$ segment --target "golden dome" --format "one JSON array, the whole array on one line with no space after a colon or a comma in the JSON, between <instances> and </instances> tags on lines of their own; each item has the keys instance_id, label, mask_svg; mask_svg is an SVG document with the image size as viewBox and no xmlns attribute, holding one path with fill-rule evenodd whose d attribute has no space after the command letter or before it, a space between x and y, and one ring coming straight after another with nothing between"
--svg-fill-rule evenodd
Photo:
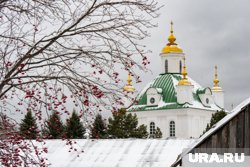
<instances>
[{"instance_id":1,"label":"golden dome","mask_svg":"<svg viewBox=\"0 0 250 167\"><path fill-rule=\"evenodd\" d=\"M184 58L184 64L182 72L183 77L182 78L179 82L178 85L191 85L191 82L189 82L186 76L187 76L187 72L186 68L185 57Z\"/></svg>"},{"instance_id":2,"label":"golden dome","mask_svg":"<svg viewBox=\"0 0 250 167\"><path fill-rule=\"evenodd\" d=\"M124 91L129 92L134 92L135 88L132 86L130 86L126 85L125 87L124 85L124 89L123 87Z\"/></svg>"},{"instance_id":3,"label":"golden dome","mask_svg":"<svg viewBox=\"0 0 250 167\"><path fill-rule=\"evenodd\" d=\"M171 27L170 34L168 38L169 43L162 49L162 53L171 53L169 52L183 53L183 50L177 46L176 42L175 44L176 39L173 33L173 23L171 20Z\"/></svg>"},{"instance_id":4,"label":"golden dome","mask_svg":"<svg viewBox=\"0 0 250 167\"><path fill-rule=\"evenodd\" d=\"M180 80L178 84L179 85L191 85L191 81L190 83L186 78L185 80L184 78Z\"/></svg>"},{"instance_id":5,"label":"golden dome","mask_svg":"<svg viewBox=\"0 0 250 167\"><path fill-rule=\"evenodd\" d=\"M162 53L168 53L172 52L183 53L183 50L175 45L171 45L171 46L166 45L162 50Z\"/></svg>"},{"instance_id":6,"label":"golden dome","mask_svg":"<svg viewBox=\"0 0 250 167\"><path fill-rule=\"evenodd\" d=\"M219 83L218 75L217 70L218 68L216 64L215 69L215 74L214 85L212 89L213 90L221 90L223 89L219 86L218 82Z\"/></svg>"},{"instance_id":7,"label":"golden dome","mask_svg":"<svg viewBox=\"0 0 250 167\"><path fill-rule=\"evenodd\" d=\"M127 92L132 92L136 89L132 86L132 78L130 73L129 72L128 77L127 81L128 81L127 85L123 87L123 90Z\"/></svg>"}]
</instances>

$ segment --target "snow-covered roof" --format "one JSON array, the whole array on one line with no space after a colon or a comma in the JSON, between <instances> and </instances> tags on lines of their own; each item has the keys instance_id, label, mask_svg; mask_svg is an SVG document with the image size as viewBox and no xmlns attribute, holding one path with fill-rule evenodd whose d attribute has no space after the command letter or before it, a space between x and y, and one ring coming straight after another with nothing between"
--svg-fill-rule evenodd
<instances>
[{"instance_id":1,"label":"snow-covered roof","mask_svg":"<svg viewBox=\"0 0 250 167\"><path fill-rule=\"evenodd\" d=\"M173 165L173 166L179 162L182 158L184 156L194 149L194 148L200 144L206 139L214 133L220 128L230 121L232 119L243 110L241 109L250 103L250 96L249 98L245 100L236 107L230 112L221 120L216 124L208 131L201 137L195 142L191 145L190 145L191 147L181 154L181 155Z\"/></svg>"},{"instance_id":2,"label":"snow-covered roof","mask_svg":"<svg viewBox=\"0 0 250 167\"><path fill-rule=\"evenodd\" d=\"M65 141L59 140L47 140L46 144L48 148L48 152L46 156L53 167L116 167L166 167L171 165L176 159L177 155L181 153L183 149L188 147L195 140L170 139L166 140L156 139L116 139L94 140L83 139L81 140L75 140L78 144L74 144L74 148L76 148L80 153L82 149L84 152L79 154L79 158L77 153L73 151L69 152L69 146L65 144Z\"/></svg>"},{"instance_id":3,"label":"snow-covered roof","mask_svg":"<svg viewBox=\"0 0 250 167\"><path fill-rule=\"evenodd\" d=\"M139 102L138 103L131 106L128 111L132 111L130 112L136 111L157 110L175 109L186 108L193 108L206 110L215 111L221 110L222 109L215 104L212 104L208 106L205 106L201 101L199 95L203 92L204 95L204 90L208 89L210 88L202 88L199 84L189 77L188 78L188 79L192 84L194 86L193 93L194 100L193 100L192 104L179 104L177 101L177 96L176 87L178 84L179 80L181 80L183 75L179 74L165 73L167 74L162 74L158 76L143 89L135 99ZM147 105L147 96L146 92L149 88L153 88L157 89L158 93L161 92L162 96L161 100L159 104L155 106L149 105Z\"/></svg>"}]
</instances>

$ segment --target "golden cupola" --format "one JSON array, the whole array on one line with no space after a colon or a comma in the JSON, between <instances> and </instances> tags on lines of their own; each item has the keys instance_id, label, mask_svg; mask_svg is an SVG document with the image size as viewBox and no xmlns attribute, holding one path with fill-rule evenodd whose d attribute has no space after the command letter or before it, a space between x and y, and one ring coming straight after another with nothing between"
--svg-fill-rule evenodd
<instances>
[{"instance_id":1,"label":"golden cupola","mask_svg":"<svg viewBox=\"0 0 250 167\"><path fill-rule=\"evenodd\" d=\"M219 90L219 91L223 89L219 86L218 72L217 70L218 70L217 64L215 67L215 77L213 83L214 81L214 85L212 89L213 90Z\"/></svg>"},{"instance_id":2,"label":"golden cupola","mask_svg":"<svg viewBox=\"0 0 250 167\"><path fill-rule=\"evenodd\" d=\"M170 34L168 38L168 42L169 41L166 46L162 49L162 54L173 53L183 53L183 50L181 48L180 49L176 43L175 44L176 39L173 33L173 23L171 20L171 25Z\"/></svg>"},{"instance_id":3,"label":"golden cupola","mask_svg":"<svg viewBox=\"0 0 250 167\"><path fill-rule=\"evenodd\" d=\"M124 86L123 90L127 92L134 92L135 89L132 84L132 78L130 73L129 71L128 76L127 82L128 82L126 86Z\"/></svg>"},{"instance_id":4,"label":"golden cupola","mask_svg":"<svg viewBox=\"0 0 250 167\"><path fill-rule=\"evenodd\" d=\"M179 82L178 85L191 85L191 81L190 83L187 78L187 73L188 75L186 68L185 57L182 59L184 60L184 64L182 72L182 78Z\"/></svg>"}]
</instances>

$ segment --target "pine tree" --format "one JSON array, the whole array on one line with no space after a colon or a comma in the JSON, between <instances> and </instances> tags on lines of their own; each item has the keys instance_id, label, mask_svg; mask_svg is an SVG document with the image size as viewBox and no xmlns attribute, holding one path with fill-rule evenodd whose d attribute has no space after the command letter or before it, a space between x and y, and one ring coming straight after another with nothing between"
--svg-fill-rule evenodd
<instances>
[{"instance_id":1,"label":"pine tree","mask_svg":"<svg viewBox=\"0 0 250 167\"><path fill-rule=\"evenodd\" d=\"M111 118L108 119L109 124L108 125L108 133L111 137L112 138L126 138L124 133L125 129L124 131L124 124L123 126L124 122L125 110L120 110L117 112L113 112L113 119Z\"/></svg>"},{"instance_id":2,"label":"pine tree","mask_svg":"<svg viewBox=\"0 0 250 167\"><path fill-rule=\"evenodd\" d=\"M107 128L105 124L103 118L102 120L102 115L98 114L97 114L95 118L94 122L91 128L91 138L100 139L98 138L102 139L107 138Z\"/></svg>"},{"instance_id":3,"label":"pine tree","mask_svg":"<svg viewBox=\"0 0 250 167\"><path fill-rule=\"evenodd\" d=\"M147 138L148 137L147 126L145 125L141 125L136 129L137 133L133 136L136 138Z\"/></svg>"},{"instance_id":4,"label":"pine tree","mask_svg":"<svg viewBox=\"0 0 250 167\"><path fill-rule=\"evenodd\" d=\"M218 112L212 114L212 116L210 120L210 123L207 124L206 128L203 132L203 134L207 132L209 130L218 122L228 114L223 110L220 111L216 111Z\"/></svg>"},{"instance_id":5,"label":"pine tree","mask_svg":"<svg viewBox=\"0 0 250 167\"><path fill-rule=\"evenodd\" d=\"M228 114L223 110L221 111L219 111L213 114L212 115L210 122L210 128L223 118Z\"/></svg>"},{"instance_id":6,"label":"pine tree","mask_svg":"<svg viewBox=\"0 0 250 167\"><path fill-rule=\"evenodd\" d=\"M44 131L46 136L49 138L54 139L58 139L63 137L64 131L64 126L59 115L55 112L53 112L51 116L49 118L45 123L45 127Z\"/></svg>"},{"instance_id":7,"label":"pine tree","mask_svg":"<svg viewBox=\"0 0 250 167\"><path fill-rule=\"evenodd\" d=\"M22 121L20 125L19 131L20 129L20 135L24 137L26 139L36 139L38 135L38 128L36 123L36 119L32 116L32 112L29 110Z\"/></svg>"},{"instance_id":8,"label":"pine tree","mask_svg":"<svg viewBox=\"0 0 250 167\"><path fill-rule=\"evenodd\" d=\"M159 127L157 127L155 133L155 138L162 138L162 133Z\"/></svg>"},{"instance_id":9,"label":"pine tree","mask_svg":"<svg viewBox=\"0 0 250 167\"><path fill-rule=\"evenodd\" d=\"M80 120L80 118L76 112L74 110L71 116L67 121L66 126L66 134L67 138L75 139L79 139L84 138L84 133L85 135L86 130Z\"/></svg>"},{"instance_id":10,"label":"pine tree","mask_svg":"<svg viewBox=\"0 0 250 167\"><path fill-rule=\"evenodd\" d=\"M144 125L137 127L138 125L138 120L136 115L132 115L131 113L127 114L125 109L121 109L117 111L119 112L114 112L113 114L113 118L109 118L108 130L108 134L113 138L147 138L148 134L146 130L146 126Z\"/></svg>"}]
</instances>

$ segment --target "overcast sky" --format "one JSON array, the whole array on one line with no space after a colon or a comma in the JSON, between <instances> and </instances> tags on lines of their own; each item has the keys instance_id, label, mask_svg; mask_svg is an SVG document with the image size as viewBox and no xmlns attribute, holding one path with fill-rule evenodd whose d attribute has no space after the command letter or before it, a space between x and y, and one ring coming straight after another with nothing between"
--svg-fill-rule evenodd
<instances>
[{"instance_id":1,"label":"overcast sky","mask_svg":"<svg viewBox=\"0 0 250 167\"><path fill-rule=\"evenodd\" d=\"M231 110L233 104L234 107L245 99L250 96L250 38L250 0L164 0L158 0L161 4L166 5L160 10L161 16L156 20L159 26L151 31L151 37L143 41L152 52L152 54L147 55L152 63L149 67L153 72L142 75L143 83L135 85L138 89L138 90L156 77L160 72L160 59L159 54L166 43L169 33L169 24L172 19L174 23L174 33L177 39L176 43L182 48L187 58L187 65L188 75L204 87L210 87L213 85L214 71L214 66L218 64L218 70L220 82L220 86L225 90L225 101L226 109Z\"/></svg>"},{"instance_id":2,"label":"overcast sky","mask_svg":"<svg viewBox=\"0 0 250 167\"><path fill-rule=\"evenodd\" d=\"M225 101L226 109L230 110L245 99L250 96L250 38L250 0L158 0L164 7L160 10L161 16L153 22L158 23L158 27L151 30L151 35L152 36L141 42L153 53L148 54L148 57L151 62L149 68L152 72L144 73L141 75L142 83L134 85L139 92L146 84L154 79L160 72L160 59L159 54L164 46L166 45L169 34L171 19L174 23L174 33L177 39L176 43L181 47L186 55L187 61L187 69L189 77L190 77L204 87L213 87L214 71L214 66L218 64L218 70L220 82L220 86L225 90ZM123 73L125 79L127 74Z\"/></svg>"}]
</instances>

